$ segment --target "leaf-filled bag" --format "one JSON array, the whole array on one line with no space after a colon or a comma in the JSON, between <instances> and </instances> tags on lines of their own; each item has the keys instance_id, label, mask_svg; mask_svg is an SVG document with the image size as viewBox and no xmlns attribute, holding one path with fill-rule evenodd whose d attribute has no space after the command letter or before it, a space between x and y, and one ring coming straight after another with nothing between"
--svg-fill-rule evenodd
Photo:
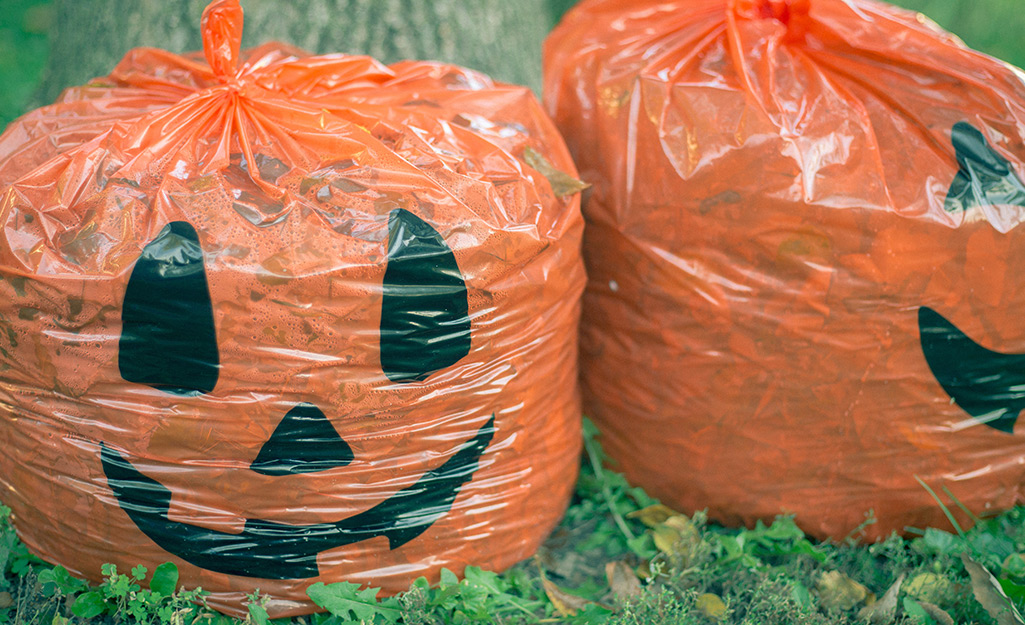
<instances>
[{"instance_id":1,"label":"leaf-filled bag","mask_svg":"<svg viewBox=\"0 0 1025 625\"><path fill-rule=\"evenodd\" d=\"M315 582L349 581L400 592L420 575L435 579L443 566L458 572L468 564L499 570L529 555L560 516L572 490L579 447L576 344L579 297L584 285L578 200L558 196L535 164L575 174L563 142L529 89L493 83L478 73L441 64L406 62L386 67L367 57L309 55L275 44L239 53L242 15L237 0L220 0L203 14L205 57L137 48L106 78L67 91L58 102L20 117L0 138L0 178L3 182L0 246L0 500L13 509L15 526L32 551L95 580L103 563L180 566L183 583L211 591L210 604L234 612L257 587L276 616L311 610L305 589Z\"/></svg>"},{"instance_id":2,"label":"leaf-filled bag","mask_svg":"<svg viewBox=\"0 0 1025 625\"><path fill-rule=\"evenodd\" d=\"M584 408L604 432L606 449L629 478L669 503L687 510L707 508L718 521L747 524L787 512L814 535L843 538L875 512L868 538L910 526L949 525L922 481L956 511L954 497L977 515L1021 502L1025 473L1025 429L1015 421L1025 404L1025 282L1015 269L1025 264L1025 90L1019 70L966 48L922 16L866 0L588 0L571 12L546 42L546 102L593 190L586 202L585 263L588 269L581 343Z\"/></svg>"}]
</instances>

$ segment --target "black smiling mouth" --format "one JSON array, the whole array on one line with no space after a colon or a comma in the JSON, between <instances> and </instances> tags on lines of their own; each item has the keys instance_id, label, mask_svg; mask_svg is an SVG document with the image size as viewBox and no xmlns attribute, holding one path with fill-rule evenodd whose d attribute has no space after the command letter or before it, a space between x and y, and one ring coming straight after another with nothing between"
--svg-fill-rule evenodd
<instances>
[{"instance_id":1,"label":"black smiling mouth","mask_svg":"<svg viewBox=\"0 0 1025 625\"><path fill-rule=\"evenodd\" d=\"M937 381L960 408L980 422L1002 432L1012 433L1018 416L1025 407L1025 355L1000 353L983 347L970 338L940 314L928 307L920 307L918 315L921 345L926 360Z\"/></svg>"},{"instance_id":2,"label":"black smiling mouth","mask_svg":"<svg viewBox=\"0 0 1025 625\"><path fill-rule=\"evenodd\" d=\"M495 431L493 415L473 438L463 443L454 455L438 468L427 472L413 485L402 490L383 502L354 516L336 522L297 526L259 519L248 519L242 532L233 534L170 520L168 516L172 493L160 483L144 475L115 450L101 443L101 461L107 480L121 507L141 530L160 547L198 567L231 575L269 579L303 579L318 576L317 555L323 551L376 537L387 537L391 549L395 549L415 538L448 512L461 488L478 468L481 456L492 440Z\"/></svg>"}]
</instances>

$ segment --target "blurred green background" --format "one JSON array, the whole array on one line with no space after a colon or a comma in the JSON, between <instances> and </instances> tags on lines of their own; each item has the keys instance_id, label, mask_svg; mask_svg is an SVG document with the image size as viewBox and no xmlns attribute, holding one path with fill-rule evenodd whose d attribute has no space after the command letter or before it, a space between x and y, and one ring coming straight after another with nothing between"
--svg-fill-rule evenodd
<instances>
[{"instance_id":1,"label":"blurred green background","mask_svg":"<svg viewBox=\"0 0 1025 625\"><path fill-rule=\"evenodd\" d=\"M5 127L13 118L25 112L48 57L48 31L53 21L52 4L50 0L0 0L0 86L0 127Z\"/></svg>"},{"instance_id":2,"label":"blurred green background","mask_svg":"<svg viewBox=\"0 0 1025 625\"><path fill-rule=\"evenodd\" d=\"M0 91L0 127L5 127L9 122L35 104L33 95L47 61L49 31L54 19L52 0L0 0L0 84L5 86ZM1025 47L1022 43L1025 30L1025 13L1022 9L1022 0L898 0L897 4L924 13L952 32L958 35L970 46L1019 66L1025 66ZM570 7L575 0L552 0L553 4L561 9ZM75 0L80 1L103 1L99 0Z\"/></svg>"}]
</instances>

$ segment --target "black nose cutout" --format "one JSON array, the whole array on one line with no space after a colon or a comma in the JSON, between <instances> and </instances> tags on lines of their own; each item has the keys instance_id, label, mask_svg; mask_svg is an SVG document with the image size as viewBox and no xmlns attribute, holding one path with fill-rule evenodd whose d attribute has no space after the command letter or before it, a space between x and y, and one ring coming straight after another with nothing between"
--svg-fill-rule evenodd
<instances>
[{"instance_id":1,"label":"black nose cutout","mask_svg":"<svg viewBox=\"0 0 1025 625\"><path fill-rule=\"evenodd\" d=\"M252 470L263 475L276 476L310 473L347 466L354 458L351 448L339 435L321 410L308 402L297 405L288 412L265 443L251 466Z\"/></svg>"},{"instance_id":2,"label":"black nose cutout","mask_svg":"<svg viewBox=\"0 0 1025 625\"><path fill-rule=\"evenodd\" d=\"M127 381L151 386L166 392L184 395L208 393L214 389L218 378L219 358L212 306L204 263L204 257L196 230L186 221L169 222L145 247L132 272L125 293L122 311L122 332L119 343L119 367L122 378Z\"/></svg>"},{"instance_id":3,"label":"black nose cutout","mask_svg":"<svg viewBox=\"0 0 1025 625\"><path fill-rule=\"evenodd\" d=\"M937 312L927 307L920 307L919 314L920 341L925 358L936 379L957 405L974 418L999 431L1012 433L1019 414L1025 407L1025 355L1000 353L982 347Z\"/></svg>"},{"instance_id":4,"label":"black nose cutout","mask_svg":"<svg viewBox=\"0 0 1025 625\"><path fill-rule=\"evenodd\" d=\"M969 123L961 121L952 127L951 139L960 168L949 189L944 208L948 211L966 210L985 205L1008 205L1025 207L1025 186L1014 172L1009 162L991 147L982 133Z\"/></svg>"},{"instance_id":5,"label":"black nose cutout","mask_svg":"<svg viewBox=\"0 0 1025 625\"><path fill-rule=\"evenodd\" d=\"M427 223L404 209L396 209L389 216L388 262L383 282L383 295L380 331L380 357L383 371L390 380L403 383L423 380L433 373L454 364L469 353L471 324L469 319L467 289L454 255L439 233Z\"/></svg>"}]
</instances>

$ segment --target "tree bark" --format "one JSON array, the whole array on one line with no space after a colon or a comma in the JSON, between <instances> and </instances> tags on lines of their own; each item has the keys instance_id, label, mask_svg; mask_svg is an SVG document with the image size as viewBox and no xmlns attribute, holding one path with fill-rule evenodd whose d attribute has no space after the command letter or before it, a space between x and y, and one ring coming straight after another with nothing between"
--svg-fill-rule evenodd
<instances>
[{"instance_id":1,"label":"tree bark","mask_svg":"<svg viewBox=\"0 0 1025 625\"><path fill-rule=\"evenodd\" d=\"M541 79L541 44L569 0L306 0L291 2L284 0L242 0L246 14L243 47L250 47L271 40L280 40L316 53L340 52L371 55L388 64L405 58L441 60L481 70L498 80L527 85L539 91ZM52 35L51 55L37 99L39 103L49 103L65 88L107 74L128 49L142 45L178 52L201 49L200 17L208 0L55 0L56 18Z\"/></svg>"}]
</instances>

